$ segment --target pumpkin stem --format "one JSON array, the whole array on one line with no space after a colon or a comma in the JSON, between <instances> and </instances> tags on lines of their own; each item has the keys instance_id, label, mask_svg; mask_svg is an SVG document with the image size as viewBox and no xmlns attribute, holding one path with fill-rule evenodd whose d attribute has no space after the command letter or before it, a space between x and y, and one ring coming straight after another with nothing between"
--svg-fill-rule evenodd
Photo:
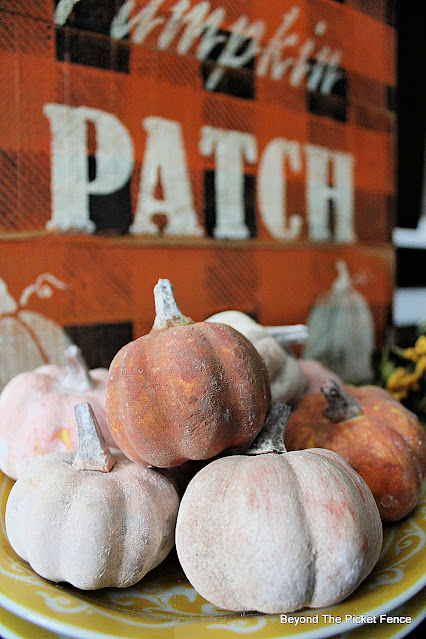
<instances>
[{"instance_id":1,"label":"pumpkin stem","mask_svg":"<svg viewBox=\"0 0 426 639\"><path fill-rule=\"evenodd\" d=\"M74 409L78 431L79 443L78 449L72 465L77 470L84 470L108 472L112 469L116 462L115 458L111 453L101 433L96 417L90 404L86 402L74 406Z\"/></svg>"},{"instance_id":2,"label":"pumpkin stem","mask_svg":"<svg viewBox=\"0 0 426 639\"><path fill-rule=\"evenodd\" d=\"M324 395L327 401L327 404L323 411L324 415L334 422L340 422L360 416L363 412L359 401L354 397L345 391L341 385L336 380L329 380L321 387L321 391Z\"/></svg>"},{"instance_id":3,"label":"pumpkin stem","mask_svg":"<svg viewBox=\"0 0 426 639\"><path fill-rule=\"evenodd\" d=\"M183 326L194 323L191 319L183 315L178 306L175 299L172 285L168 279L159 279L154 289L155 308L156 316L151 332L166 329L175 326Z\"/></svg>"},{"instance_id":4,"label":"pumpkin stem","mask_svg":"<svg viewBox=\"0 0 426 639\"><path fill-rule=\"evenodd\" d=\"M332 285L332 291L335 293L339 293L346 292L350 290L352 286L352 281L347 265L345 261L341 259L336 261L336 268L338 272L338 276L335 280Z\"/></svg>"},{"instance_id":5,"label":"pumpkin stem","mask_svg":"<svg viewBox=\"0 0 426 639\"><path fill-rule=\"evenodd\" d=\"M267 453L287 453L284 443L284 435L288 420L291 410L289 406L283 402L277 402L272 407L266 419L262 429L246 453L249 455L257 455Z\"/></svg>"},{"instance_id":6,"label":"pumpkin stem","mask_svg":"<svg viewBox=\"0 0 426 639\"><path fill-rule=\"evenodd\" d=\"M68 370L64 383L65 388L72 392L86 392L95 389L95 384L91 376L87 365L78 346L74 345L70 345L64 352Z\"/></svg>"}]
</instances>

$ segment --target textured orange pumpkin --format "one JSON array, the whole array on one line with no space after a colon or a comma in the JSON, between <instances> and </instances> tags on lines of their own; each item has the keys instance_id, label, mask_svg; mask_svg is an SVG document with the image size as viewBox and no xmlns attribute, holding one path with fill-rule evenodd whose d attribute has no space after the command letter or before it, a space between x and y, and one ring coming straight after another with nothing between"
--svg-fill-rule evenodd
<instances>
[{"instance_id":1,"label":"textured orange pumpkin","mask_svg":"<svg viewBox=\"0 0 426 639\"><path fill-rule=\"evenodd\" d=\"M267 371L254 346L236 330L227 325L203 322L194 323L180 312L173 295L173 290L169 281L160 279L154 290L156 318L151 332L124 346L113 359L108 375L106 408L108 425L119 447L134 462L144 461L158 467L178 466L188 460L209 459L227 448L249 445L261 429L270 406L270 389Z\"/></svg>"},{"instance_id":2,"label":"textured orange pumpkin","mask_svg":"<svg viewBox=\"0 0 426 639\"><path fill-rule=\"evenodd\" d=\"M385 390L372 386L355 387L347 385L343 387L335 380L325 383L320 393L313 393L304 397L290 416L285 436L285 445L288 450L300 450L314 447L325 448L339 453L363 478L373 493L383 521L396 521L408 514L416 505L421 495L422 481L426 473L426 433L415 415L404 407Z\"/></svg>"}]
</instances>

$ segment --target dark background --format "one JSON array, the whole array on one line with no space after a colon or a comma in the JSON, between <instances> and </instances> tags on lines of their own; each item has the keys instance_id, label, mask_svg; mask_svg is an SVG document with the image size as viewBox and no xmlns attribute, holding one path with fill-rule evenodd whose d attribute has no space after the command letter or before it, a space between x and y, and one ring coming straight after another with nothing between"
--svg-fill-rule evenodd
<instances>
[{"instance_id":1,"label":"dark background","mask_svg":"<svg viewBox=\"0 0 426 639\"><path fill-rule=\"evenodd\" d=\"M425 125L426 103L424 95L425 75L425 37L424 2L409 2L402 0L395 0L394 14L398 37L397 62L397 213L397 227L416 229L422 209L425 152ZM401 248L396 248L396 287L426 287L426 249ZM395 333L395 341L402 347L411 345L416 337L416 326L398 327Z\"/></svg>"},{"instance_id":2,"label":"dark background","mask_svg":"<svg viewBox=\"0 0 426 639\"><path fill-rule=\"evenodd\" d=\"M397 61L397 107L398 129L397 159L398 165L397 226L405 228L416 228L421 212L425 154L425 125L426 103L424 95L425 75L424 69L425 49L425 37L424 2L410 2L399 0L396 4L395 16L398 38ZM426 286L426 252L421 250L411 251L397 251L397 280L405 285ZM424 621L407 635L411 639L418 639L425 637L426 621Z\"/></svg>"},{"instance_id":3,"label":"dark background","mask_svg":"<svg viewBox=\"0 0 426 639\"><path fill-rule=\"evenodd\" d=\"M398 128L397 159L398 166L397 173L397 226L405 228L416 228L421 212L425 154L425 125L426 103L424 95L425 75L424 69L425 53L425 37L424 2L395 0L395 18L398 37L397 60L397 114ZM426 251L397 251L397 281L409 285L426 286ZM424 621L406 636L412 639L425 638L426 621Z\"/></svg>"},{"instance_id":4,"label":"dark background","mask_svg":"<svg viewBox=\"0 0 426 639\"><path fill-rule=\"evenodd\" d=\"M425 126L426 107L424 94L425 82L424 64L425 60L425 23L424 16L425 2L401 0L396 3L396 24L398 32L397 75L398 159L398 183L397 218L398 226L408 228L416 228L421 210L422 186L424 172Z\"/></svg>"}]
</instances>

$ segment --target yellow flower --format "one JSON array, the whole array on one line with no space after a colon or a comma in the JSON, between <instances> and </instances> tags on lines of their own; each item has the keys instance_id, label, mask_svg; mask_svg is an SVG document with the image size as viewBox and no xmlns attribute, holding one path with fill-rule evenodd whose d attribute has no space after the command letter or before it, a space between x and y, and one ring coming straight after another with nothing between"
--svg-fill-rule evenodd
<instances>
[{"instance_id":1,"label":"yellow flower","mask_svg":"<svg viewBox=\"0 0 426 639\"><path fill-rule=\"evenodd\" d=\"M406 386L406 372L403 367L399 367L388 377L386 384L386 389L396 398L394 399L400 400L406 397L408 393L408 390Z\"/></svg>"},{"instance_id":2,"label":"yellow flower","mask_svg":"<svg viewBox=\"0 0 426 639\"><path fill-rule=\"evenodd\" d=\"M419 381L426 369L426 356L419 358L416 362L416 366L414 371L410 372L401 367L396 368L394 372L389 377L386 384L387 389L396 399L400 400L407 397L409 390L419 390Z\"/></svg>"},{"instance_id":3,"label":"yellow flower","mask_svg":"<svg viewBox=\"0 0 426 639\"><path fill-rule=\"evenodd\" d=\"M404 351L404 357L413 361L417 361L421 358L426 356L426 335L422 335L417 339L414 347L408 348Z\"/></svg>"}]
</instances>

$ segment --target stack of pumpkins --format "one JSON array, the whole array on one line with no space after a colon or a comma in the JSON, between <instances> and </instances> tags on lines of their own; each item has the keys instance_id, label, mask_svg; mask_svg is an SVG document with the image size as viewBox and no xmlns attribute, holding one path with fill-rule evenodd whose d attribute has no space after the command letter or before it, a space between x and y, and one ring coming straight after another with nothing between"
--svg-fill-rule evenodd
<instances>
[{"instance_id":1,"label":"stack of pumpkins","mask_svg":"<svg viewBox=\"0 0 426 639\"><path fill-rule=\"evenodd\" d=\"M108 370L88 371L76 346L67 350L68 369L48 365L16 377L6 386L0 398L0 469L16 480L6 506L6 528L11 547L43 577L56 582L66 581L81 589L132 586L165 558L175 543L182 568L193 587L210 602L226 610L277 613L332 605L346 598L367 577L378 559L382 542L382 521L396 521L411 511L419 500L426 467L426 436L417 418L386 392L373 386L351 387L314 362L302 362L288 355L266 331L242 312L230 311L197 323L180 313L169 280L160 280L154 289L156 316L152 331L120 349Z\"/></svg>"}]
</instances>

